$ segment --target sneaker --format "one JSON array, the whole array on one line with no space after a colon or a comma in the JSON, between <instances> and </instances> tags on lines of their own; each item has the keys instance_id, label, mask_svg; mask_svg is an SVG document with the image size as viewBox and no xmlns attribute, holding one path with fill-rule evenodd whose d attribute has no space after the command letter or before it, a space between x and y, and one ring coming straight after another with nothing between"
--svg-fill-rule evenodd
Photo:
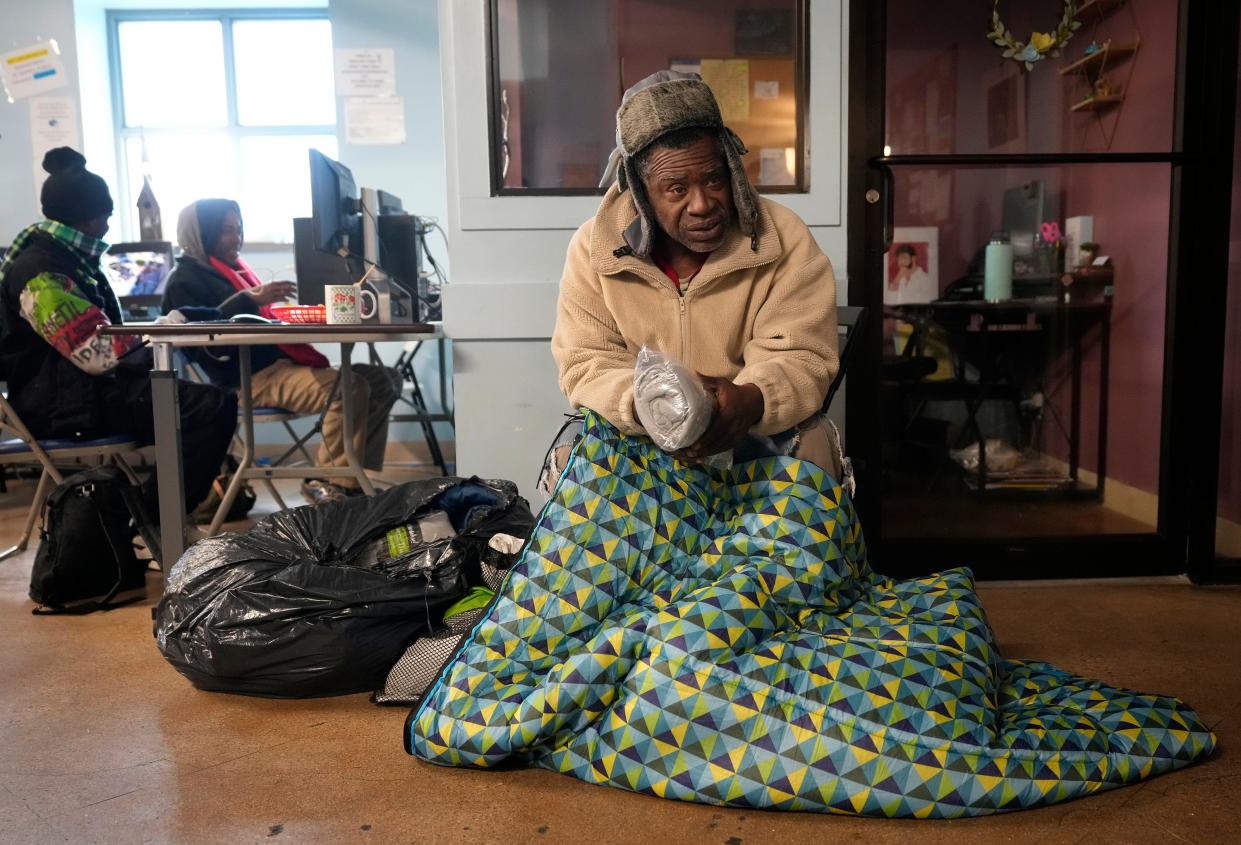
<instances>
[{"instance_id":1,"label":"sneaker","mask_svg":"<svg viewBox=\"0 0 1241 845\"><path fill-rule=\"evenodd\" d=\"M301 492L309 504L322 504L328 502L343 500L349 496L349 492L346 488L331 482L320 480L305 480L301 486Z\"/></svg>"}]
</instances>

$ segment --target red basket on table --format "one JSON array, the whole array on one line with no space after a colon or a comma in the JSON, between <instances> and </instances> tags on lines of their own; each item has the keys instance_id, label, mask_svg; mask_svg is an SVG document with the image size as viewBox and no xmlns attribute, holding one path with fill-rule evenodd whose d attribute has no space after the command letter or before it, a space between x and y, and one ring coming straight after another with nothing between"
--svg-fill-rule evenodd
<instances>
[{"instance_id":1,"label":"red basket on table","mask_svg":"<svg viewBox=\"0 0 1241 845\"><path fill-rule=\"evenodd\" d=\"M271 306L271 312L279 320L286 323L316 323L321 324L326 323L326 305L318 305L276 304Z\"/></svg>"}]
</instances>

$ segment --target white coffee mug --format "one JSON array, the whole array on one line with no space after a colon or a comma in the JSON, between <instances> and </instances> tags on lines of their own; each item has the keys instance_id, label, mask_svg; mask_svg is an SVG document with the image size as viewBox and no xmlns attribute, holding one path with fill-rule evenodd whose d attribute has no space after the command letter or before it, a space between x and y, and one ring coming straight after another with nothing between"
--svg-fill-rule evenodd
<instances>
[{"instance_id":1,"label":"white coffee mug","mask_svg":"<svg viewBox=\"0 0 1241 845\"><path fill-rule=\"evenodd\" d=\"M374 292L351 285L324 285L327 324L358 324L363 320L372 318L376 312L377 302ZM368 297L370 301L369 309L365 309L362 304Z\"/></svg>"}]
</instances>

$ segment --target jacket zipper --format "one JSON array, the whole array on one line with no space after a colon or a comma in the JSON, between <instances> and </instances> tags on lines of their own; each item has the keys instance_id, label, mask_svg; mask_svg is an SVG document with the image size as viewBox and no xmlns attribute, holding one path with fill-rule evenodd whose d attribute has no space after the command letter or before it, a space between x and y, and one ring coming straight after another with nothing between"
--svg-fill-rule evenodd
<instances>
[{"instance_id":1,"label":"jacket zipper","mask_svg":"<svg viewBox=\"0 0 1241 845\"><path fill-rule=\"evenodd\" d=\"M683 363L687 360L687 351L688 323L686 301L683 293L678 299L680 319L681 347L679 360Z\"/></svg>"}]
</instances>

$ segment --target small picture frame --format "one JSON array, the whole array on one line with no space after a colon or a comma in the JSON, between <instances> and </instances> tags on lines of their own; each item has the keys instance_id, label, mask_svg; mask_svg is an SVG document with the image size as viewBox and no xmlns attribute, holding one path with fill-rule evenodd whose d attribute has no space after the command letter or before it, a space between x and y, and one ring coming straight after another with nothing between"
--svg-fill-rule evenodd
<instances>
[{"instance_id":1,"label":"small picture frame","mask_svg":"<svg viewBox=\"0 0 1241 845\"><path fill-rule=\"evenodd\" d=\"M995 154L1008 154L1025 152L1027 146L1026 75L1014 62L1005 61L1002 65L986 70L981 77L985 94L986 120L986 133L988 152Z\"/></svg>"},{"instance_id":2,"label":"small picture frame","mask_svg":"<svg viewBox=\"0 0 1241 845\"><path fill-rule=\"evenodd\" d=\"M895 227L893 240L885 258L885 270L884 303L889 305L923 303L931 302L939 297L938 227Z\"/></svg>"}]
</instances>

